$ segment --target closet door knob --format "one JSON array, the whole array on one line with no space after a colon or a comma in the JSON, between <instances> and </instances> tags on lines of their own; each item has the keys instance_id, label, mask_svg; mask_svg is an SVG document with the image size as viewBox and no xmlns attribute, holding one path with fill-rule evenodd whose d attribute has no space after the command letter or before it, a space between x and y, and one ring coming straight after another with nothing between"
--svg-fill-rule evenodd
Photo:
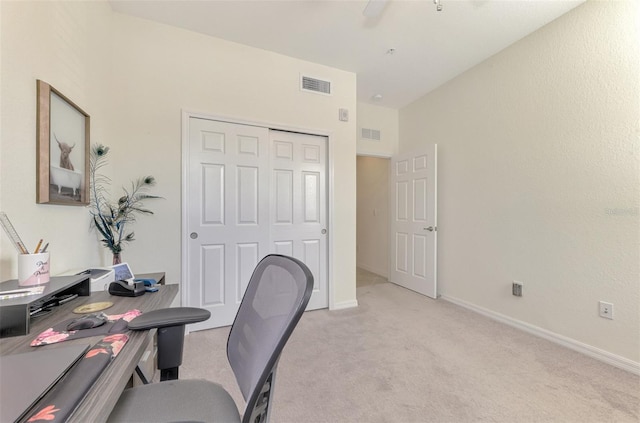
<instances>
[{"instance_id":1,"label":"closet door knob","mask_svg":"<svg viewBox=\"0 0 640 423\"><path fill-rule=\"evenodd\" d=\"M194 232L193 231L190 235L190 238L193 239L197 239L198 237L198 233Z\"/></svg>"}]
</instances>

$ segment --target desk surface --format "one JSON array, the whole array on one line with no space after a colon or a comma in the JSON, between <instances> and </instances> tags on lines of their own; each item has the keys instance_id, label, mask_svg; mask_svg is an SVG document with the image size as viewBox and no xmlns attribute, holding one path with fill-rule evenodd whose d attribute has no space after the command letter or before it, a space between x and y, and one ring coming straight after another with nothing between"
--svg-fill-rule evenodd
<instances>
[{"instance_id":1,"label":"desk surface","mask_svg":"<svg viewBox=\"0 0 640 423\"><path fill-rule=\"evenodd\" d=\"M6 355L15 353L32 351L36 348L40 350L57 348L74 343L94 344L100 340L103 336L90 337L38 347L30 347L30 343L39 333L60 322L79 315L73 314L72 310L79 306L96 302L110 301L115 304L104 312L108 314L120 314L132 309L138 309L145 312L170 306L178 291L178 285L162 285L158 292L145 294L139 297L118 297L112 296L107 292L94 292L90 296L80 297L60 306L51 313L32 321L29 335L0 339L0 355ZM71 417L68 422L102 422L106 421L121 393L125 388L144 352L155 332L151 331L131 331L129 335L129 340L120 353L100 376ZM139 276L153 278L159 280L162 274L148 274Z\"/></svg>"}]
</instances>

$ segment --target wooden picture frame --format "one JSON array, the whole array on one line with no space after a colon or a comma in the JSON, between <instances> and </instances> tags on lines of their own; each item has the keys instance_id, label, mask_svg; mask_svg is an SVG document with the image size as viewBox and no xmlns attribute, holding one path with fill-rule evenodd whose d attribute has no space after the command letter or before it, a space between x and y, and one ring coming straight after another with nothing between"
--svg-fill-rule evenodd
<instances>
[{"instance_id":1,"label":"wooden picture frame","mask_svg":"<svg viewBox=\"0 0 640 423\"><path fill-rule=\"evenodd\" d=\"M84 206L89 204L89 163L90 141L90 116L56 89L44 81L37 80L37 135L36 146L37 150L36 167L36 203L41 204L51 204Z\"/></svg>"}]
</instances>

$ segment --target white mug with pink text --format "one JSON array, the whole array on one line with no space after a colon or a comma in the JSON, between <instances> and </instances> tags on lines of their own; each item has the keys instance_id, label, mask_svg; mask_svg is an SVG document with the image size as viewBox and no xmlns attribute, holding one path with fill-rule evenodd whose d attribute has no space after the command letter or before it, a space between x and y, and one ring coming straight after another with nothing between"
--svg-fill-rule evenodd
<instances>
[{"instance_id":1,"label":"white mug with pink text","mask_svg":"<svg viewBox=\"0 0 640 423\"><path fill-rule=\"evenodd\" d=\"M18 284L21 286L27 286L44 284L50 282L50 255L48 251L44 253L30 254L22 254L18 256Z\"/></svg>"}]
</instances>

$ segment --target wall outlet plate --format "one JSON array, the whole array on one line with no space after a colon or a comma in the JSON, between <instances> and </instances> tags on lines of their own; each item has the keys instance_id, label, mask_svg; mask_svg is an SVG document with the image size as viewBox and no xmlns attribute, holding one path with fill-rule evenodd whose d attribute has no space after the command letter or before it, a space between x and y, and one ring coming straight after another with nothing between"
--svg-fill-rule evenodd
<instances>
[{"instance_id":1,"label":"wall outlet plate","mask_svg":"<svg viewBox=\"0 0 640 423\"><path fill-rule=\"evenodd\" d=\"M512 287L512 295L519 297L521 297L523 292L523 286L522 282L514 281L513 280Z\"/></svg>"},{"instance_id":2,"label":"wall outlet plate","mask_svg":"<svg viewBox=\"0 0 640 423\"><path fill-rule=\"evenodd\" d=\"M599 304L599 316L605 318L613 320L614 312L613 304L608 302L600 301Z\"/></svg>"}]
</instances>

